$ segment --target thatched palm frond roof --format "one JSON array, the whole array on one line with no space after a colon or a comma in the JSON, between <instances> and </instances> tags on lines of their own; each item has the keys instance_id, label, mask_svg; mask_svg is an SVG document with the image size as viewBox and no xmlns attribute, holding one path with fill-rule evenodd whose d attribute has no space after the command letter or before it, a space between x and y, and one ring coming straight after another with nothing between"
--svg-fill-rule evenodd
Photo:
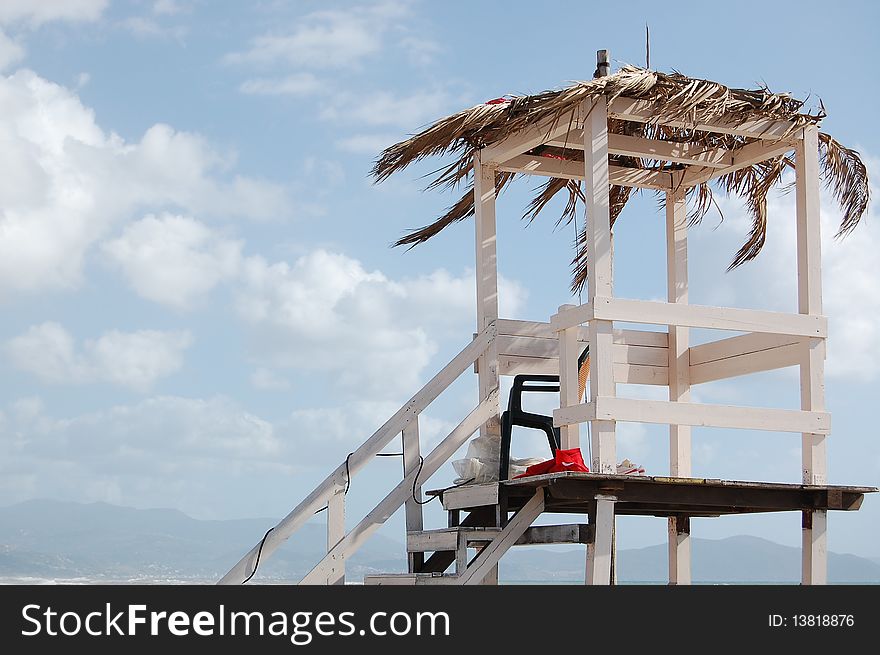
<instances>
[{"instance_id":1,"label":"thatched palm frond roof","mask_svg":"<svg viewBox=\"0 0 880 655\"><path fill-rule=\"evenodd\" d=\"M691 125L718 119L742 123L757 117L791 121L791 133L809 124L818 124L824 116L823 109L811 114L803 110L804 102L785 94L772 93L765 88L752 90L730 88L716 82L691 78L675 72L669 74L628 66L613 74L535 95L508 97L467 109L442 119L407 140L385 149L371 171L377 183L425 157L454 155L454 161L439 170L427 188L467 186L467 191L445 214L427 226L410 232L393 244L413 246L432 237L447 226L474 214L473 188L473 151L497 142L529 126L548 120L574 122L582 101L604 95L610 102L619 96L654 101L659 116ZM786 169L793 169L794 161L788 156L780 156L716 178L710 184L744 197L754 222L748 238L729 266L733 268L755 257L763 246L766 233L766 201L769 190L779 183ZM826 134L819 133L822 176L844 213L837 236L851 232L865 213L869 199L867 171L857 152L845 147ZM613 133L678 142L698 143L708 148L734 149L756 140L743 136L700 131L653 122L639 123L611 119L608 129ZM559 222L570 223L584 199L579 181L551 178L538 190L523 216L531 222L555 195L566 192L569 198ZM698 222L712 206L712 192L708 181L688 190L691 221ZM611 186L611 221L615 220L631 196L632 188ZM579 288L586 280L585 248L577 247L573 288ZM583 158L583 153L573 149L550 149L541 145L539 154L568 159ZM648 160L612 155L614 165L649 169ZM499 192L517 175L499 171L495 182Z\"/></svg>"}]
</instances>

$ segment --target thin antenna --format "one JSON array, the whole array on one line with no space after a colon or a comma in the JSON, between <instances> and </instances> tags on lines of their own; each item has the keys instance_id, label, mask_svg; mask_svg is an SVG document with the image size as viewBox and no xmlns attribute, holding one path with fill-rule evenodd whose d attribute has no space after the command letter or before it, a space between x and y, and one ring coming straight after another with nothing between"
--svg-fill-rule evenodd
<instances>
[{"instance_id":1,"label":"thin antenna","mask_svg":"<svg viewBox=\"0 0 880 655\"><path fill-rule=\"evenodd\" d=\"M650 69L650 35L648 23L646 22L645 26L646 30L646 69Z\"/></svg>"}]
</instances>

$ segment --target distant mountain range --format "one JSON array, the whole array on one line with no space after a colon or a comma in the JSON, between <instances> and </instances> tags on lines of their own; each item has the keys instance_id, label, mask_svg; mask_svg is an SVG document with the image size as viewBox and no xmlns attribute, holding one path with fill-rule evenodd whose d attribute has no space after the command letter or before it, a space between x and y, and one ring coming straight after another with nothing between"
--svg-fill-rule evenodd
<instances>
[{"instance_id":1,"label":"distant mountain range","mask_svg":"<svg viewBox=\"0 0 880 655\"><path fill-rule=\"evenodd\" d=\"M174 509L141 510L101 503L83 504L36 499L0 509L0 579L11 581L73 580L107 582L216 582L276 521L272 519L254 519L211 521L196 520ZM693 581L727 583L796 583L799 579L800 549L784 546L750 535L717 540L693 539ZM583 579L584 551L524 548L507 553L501 563L502 582L571 582ZM306 525L261 565L254 582L295 581L307 573L326 551L325 525L317 520ZM405 565L403 544L376 534L347 563L347 580L360 581L367 572L401 572ZM666 545L619 551L618 556L619 582L661 583L666 581ZM829 553L829 582L880 584L880 562L851 555Z\"/></svg>"}]
</instances>

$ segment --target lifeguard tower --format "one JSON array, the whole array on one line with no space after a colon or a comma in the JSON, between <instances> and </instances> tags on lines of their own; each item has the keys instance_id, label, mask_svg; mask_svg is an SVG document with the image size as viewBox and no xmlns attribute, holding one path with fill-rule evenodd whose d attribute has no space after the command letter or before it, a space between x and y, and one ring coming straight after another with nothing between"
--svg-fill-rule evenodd
<instances>
[{"instance_id":1,"label":"lifeguard tower","mask_svg":"<svg viewBox=\"0 0 880 655\"><path fill-rule=\"evenodd\" d=\"M454 153L459 158L440 173L437 185L472 181L472 188L438 221L405 237L400 243L415 244L432 237L450 224L474 215L476 239L477 334L471 342L334 471L222 578L221 583L236 584L249 580L260 563L319 510L327 513L327 552L300 584L344 583L346 559L399 508L405 508L409 573L367 576L366 584L497 584L497 563L512 546L540 543L586 543L585 581L589 584L612 584L615 515L650 515L669 519L669 584L690 584L690 518L757 512L800 512L802 516L802 584L826 583L826 519L828 510L857 511L870 487L829 486L826 479L826 444L832 425L823 400L827 322L822 313L819 196L821 175L843 209L842 234L854 228L868 205L867 174L858 154L817 129L823 115L802 112L802 101L768 91L732 89L718 83L632 67L609 73L607 53L600 50L594 79L532 96L501 98L450 116L383 153L373 173L380 180L424 157ZM754 257L763 246L768 192L790 168L795 173L797 244L798 314L688 304L687 230L708 206L710 183L745 197L755 222L748 241L734 257L734 267ZM424 484L476 433L499 434L499 377L526 373L558 376L560 406L552 413L562 449L579 447L579 424L590 423L591 473L554 473L444 489L441 499L450 519L446 528L425 531L421 504ZM515 177L525 175L549 178L530 206L536 213L557 193L568 194L567 217L586 205L586 220L579 238L574 285L587 290L583 305L563 305L546 323L499 318L496 255L496 194ZM778 431L801 435L802 484L696 479L691 477L691 426ZM616 298L612 286L612 225L634 189L649 189L665 197L668 302ZM791 366L800 368L801 410L691 403L692 385ZM618 420L669 425L669 474L662 477L617 475L615 433ZM404 475L381 502L349 531L345 525L345 495L352 477L400 434ZM457 378L476 366L479 394L475 407L430 453L421 453L418 416ZM616 394L618 383L667 386L668 401L625 398ZM544 512L588 516L587 524L532 525ZM582 399L578 387L578 358L587 344L589 348L589 392ZM690 346L690 327L737 334ZM617 329L617 322L655 326L653 330Z\"/></svg>"}]
</instances>

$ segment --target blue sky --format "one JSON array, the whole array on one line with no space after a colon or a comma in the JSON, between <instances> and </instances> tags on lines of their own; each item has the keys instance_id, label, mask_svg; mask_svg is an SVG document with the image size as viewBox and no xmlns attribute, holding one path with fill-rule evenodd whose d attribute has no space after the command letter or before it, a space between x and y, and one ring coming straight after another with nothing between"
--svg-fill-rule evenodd
<instances>
[{"instance_id":1,"label":"blue sky","mask_svg":"<svg viewBox=\"0 0 880 655\"><path fill-rule=\"evenodd\" d=\"M630 2L626 11L578 2L208 2L204 0L4 0L0 11L0 298L4 319L0 325L0 504L40 497L178 508L198 517L282 516L468 341L473 329L472 226L464 223L409 253L388 247L404 230L430 222L454 197L420 191L432 161L374 187L367 174L378 151L437 118L506 93L531 93L592 76L596 48L609 48L616 63L644 64L644 23L650 23L652 67L749 87L759 84L824 103L829 115L821 128L861 151L875 180L880 143L867 118L879 99L870 78L878 60L876 3L845 3L832 13L825 3L801 3L798 9L755 2L719 8L701 2L658 12L656 3ZM825 310L830 319L827 395L834 425L828 448L830 482L878 485L880 469L875 410L880 369L880 281L876 208L844 242L831 239L838 212L823 195ZM773 197L768 244L759 259L728 275L726 265L747 233L748 221L737 199L720 199L724 220L713 214L691 232L692 303L794 310L793 195ZM523 179L498 202L502 315L545 321L569 296L570 229L553 231L553 210L526 230L519 219L533 184ZM696 430L693 473L707 477L799 482L800 441L797 435ZM665 297L663 219L651 195L632 201L615 229L615 292L628 298ZM797 407L796 373L789 370L704 386L696 393L702 401ZM876 556L880 500L868 498L861 512L829 518L831 550ZM694 534L711 538L748 532L793 545L800 542L798 515L693 521ZM665 429L621 424L618 452L663 475L668 469ZM473 379L455 385L422 421L425 442L435 442L467 412L476 398ZM353 520L377 501L400 462L384 459L356 479L349 498ZM620 547L659 543L666 537L664 520L627 518L620 521ZM448 464L428 486L446 485L455 475ZM522 439L521 454L540 454L539 441Z\"/></svg>"}]
</instances>

